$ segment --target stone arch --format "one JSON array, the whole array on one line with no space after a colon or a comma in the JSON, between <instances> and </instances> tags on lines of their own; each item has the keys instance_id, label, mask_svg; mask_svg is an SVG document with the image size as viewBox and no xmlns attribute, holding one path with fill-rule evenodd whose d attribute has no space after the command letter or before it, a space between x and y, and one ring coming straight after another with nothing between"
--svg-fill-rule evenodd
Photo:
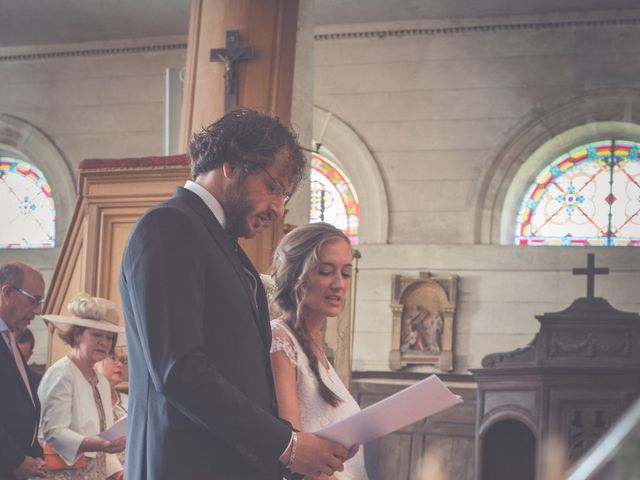
<instances>
[{"instance_id":1,"label":"stone arch","mask_svg":"<svg viewBox=\"0 0 640 480\"><path fill-rule=\"evenodd\" d=\"M0 114L0 153L26 161L40 169L44 173L52 188L52 193L56 211L56 243L54 249L30 250L28 262L35 266L50 267L54 264L62 245L72 214L76 198L76 188L71 168L61 152L52 140L43 132L39 128L20 118L9 114ZM24 257L24 251L1 250L0 259L2 263Z\"/></svg>"},{"instance_id":2,"label":"stone arch","mask_svg":"<svg viewBox=\"0 0 640 480\"><path fill-rule=\"evenodd\" d=\"M475 205L474 220L474 242L484 244L511 244L519 202L540 169L562 153L575 146L613 136L637 142L640 141L640 89L601 89L588 91L565 100L556 102L548 108L540 108L526 116L514 129L512 134L497 150L493 161L485 173L472 196Z\"/></svg>"},{"instance_id":3,"label":"stone arch","mask_svg":"<svg viewBox=\"0 0 640 480\"><path fill-rule=\"evenodd\" d=\"M536 476L536 470L538 443L534 429L525 422L518 418L503 418L488 424L479 438L480 444L477 478L484 480L504 480L515 478L525 480L529 479L533 480Z\"/></svg>"},{"instance_id":4,"label":"stone arch","mask_svg":"<svg viewBox=\"0 0 640 480\"><path fill-rule=\"evenodd\" d=\"M321 143L319 153L324 155L323 146L331 153L328 157L340 167L351 181L354 186L359 198L361 219L359 232L360 244L388 243L389 210L386 190L380 170L376 161L364 142L353 129L342 120L327 110L314 105L313 116L313 134L314 144Z\"/></svg>"}]
</instances>

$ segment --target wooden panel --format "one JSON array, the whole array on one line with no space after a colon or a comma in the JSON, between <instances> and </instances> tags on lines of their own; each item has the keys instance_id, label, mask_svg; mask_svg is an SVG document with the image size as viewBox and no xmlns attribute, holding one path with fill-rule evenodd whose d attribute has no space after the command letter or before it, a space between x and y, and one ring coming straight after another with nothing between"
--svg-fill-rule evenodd
<instances>
[{"instance_id":1,"label":"wooden panel","mask_svg":"<svg viewBox=\"0 0 640 480\"><path fill-rule=\"evenodd\" d=\"M433 462L440 462L449 480L472 480L474 476L475 434L476 414L476 392L475 385L467 375L442 375L441 377L453 392L462 396L465 402L441 413L415 423L367 444L365 448L365 460L370 478L402 480L420 480L429 478L426 473L433 474ZM404 372L392 373L372 372L363 378L363 372L354 374L353 387L354 395L362 409L383 399L423 378L421 374Z\"/></svg>"},{"instance_id":2,"label":"wooden panel","mask_svg":"<svg viewBox=\"0 0 640 480\"><path fill-rule=\"evenodd\" d=\"M138 218L147 210L146 206L133 206L122 208L106 208L101 210L101 235L98 257L99 261L98 280L96 291L98 296L110 299L116 303L121 312L121 303L118 282L121 261L129 234Z\"/></svg>"},{"instance_id":3,"label":"wooden panel","mask_svg":"<svg viewBox=\"0 0 640 480\"><path fill-rule=\"evenodd\" d=\"M412 434L395 433L383 437L367 445L365 452L365 458L369 475L373 478L386 479L411 480L410 472L411 468L411 454Z\"/></svg>"}]
</instances>

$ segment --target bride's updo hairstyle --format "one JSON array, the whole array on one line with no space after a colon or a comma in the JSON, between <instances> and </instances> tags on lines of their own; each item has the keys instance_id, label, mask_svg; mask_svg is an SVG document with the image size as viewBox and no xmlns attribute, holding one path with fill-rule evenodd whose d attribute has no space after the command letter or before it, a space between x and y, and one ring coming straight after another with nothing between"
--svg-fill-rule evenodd
<instances>
[{"instance_id":1,"label":"bride's updo hairstyle","mask_svg":"<svg viewBox=\"0 0 640 480\"><path fill-rule=\"evenodd\" d=\"M350 244L348 237L340 230L327 223L310 223L296 228L287 234L281 241L274 254L274 260L272 268L272 276L277 289L274 300L283 313L286 321L293 331L302 348L309 360L310 366L319 383L321 396L330 404L335 407L343 400L326 386L321 378L318 365L318 359L311 346L311 339L305 326L303 305L306 288L306 284L310 274L318 268L320 250L325 244L337 240L342 240Z\"/></svg>"}]
</instances>

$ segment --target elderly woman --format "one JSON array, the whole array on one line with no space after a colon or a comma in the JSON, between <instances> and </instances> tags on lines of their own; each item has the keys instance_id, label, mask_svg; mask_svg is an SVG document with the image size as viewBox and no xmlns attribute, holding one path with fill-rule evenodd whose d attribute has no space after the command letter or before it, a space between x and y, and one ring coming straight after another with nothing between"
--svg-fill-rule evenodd
<instances>
[{"instance_id":1,"label":"elderly woman","mask_svg":"<svg viewBox=\"0 0 640 480\"><path fill-rule=\"evenodd\" d=\"M128 395L119 391L116 387L126 381L127 377L127 372L126 372L128 361L126 350L126 346L122 345L117 345L114 349L113 353L109 354L106 358L95 365L95 370L104 376L110 384L111 390L111 397L114 416L114 421L118 420L127 414L128 404Z\"/></svg>"},{"instance_id":2,"label":"elderly woman","mask_svg":"<svg viewBox=\"0 0 640 480\"><path fill-rule=\"evenodd\" d=\"M326 223L315 223L296 228L283 238L274 255L273 277L276 288L274 300L282 312L282 317L271 322L272 334L271 360L280 417L287 420L297 429L304 431L315 431L353 414L358 411L359 407L327 359L322 347L321 331L327 317L335 317L342 312L350 288L352 264L352 250L348 238L338 229ZM352 458L344 463L344 471L335 473L330 479L351 480L367 480L362 450Z\"/></svg>"},{"instance_id":3,"label":"elderly woman","mask_svg":"<svg viewBox=\"0 0 640 480\"><path fill-rule=\"evenodd\" d=\"M94 370L94 366L113 352L117 336L122 330L118 325L118 314L114 303L108 300L80 294L67 306L71 316L43 315L44 319L58 328L60 338L71 347L71 351L51 366L46 372L37 391L42 405L40 433L46 446L54 450L69 468L52 471L47 478L60 479L101 480L120 477L123 468L115 454L125 449L125 437L108 441L96 435L112 426L114 419L112 406L110 385L104 376Z\"/></svg>"}]
</instances>

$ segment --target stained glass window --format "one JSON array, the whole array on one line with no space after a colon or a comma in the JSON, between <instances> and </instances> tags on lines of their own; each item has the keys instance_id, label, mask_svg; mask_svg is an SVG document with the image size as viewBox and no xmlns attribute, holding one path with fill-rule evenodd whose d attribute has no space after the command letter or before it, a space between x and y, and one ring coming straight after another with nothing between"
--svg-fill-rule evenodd
<instances>
[{"instance_id":1,"label":"stained glass window","mask_svg":"<svg viewBox=\"0 0 640 480\"><path fill-rule=\"evenodd\" d=\"M352 184L341 170L333 163L327 159L317 154L312 154L310 181L311 192L310 205L310 222L327 222L342 230L349 238L353 246L358 243L358 230L360 213L358 199Z\"/></svg>"},{"instance_id":2,"label":"stained glass window","mask_svg":"<svg viewBox=\"0 0 640 480\"><path fill-rule=\"evenodd\" d=\"M621 140L606 140L583 145L556 159L539 173L523 199L517 218L515 243L519 245L626 246L640 246L640 162L638 158L639 144Z\"/></svg>"},{"instance_id":3,"label":"stained glass window","mask_svg":"<svg viewBox=\"0 0 640 480\"><path fill-rule=\"evenodd\" d=\"M17 248L53 248L55 244L55 209L50 186L42 172L34 166L26 162L8 157L0 157L0 223L0 248L8 249Z\"/></svg>"}]
</instances>

